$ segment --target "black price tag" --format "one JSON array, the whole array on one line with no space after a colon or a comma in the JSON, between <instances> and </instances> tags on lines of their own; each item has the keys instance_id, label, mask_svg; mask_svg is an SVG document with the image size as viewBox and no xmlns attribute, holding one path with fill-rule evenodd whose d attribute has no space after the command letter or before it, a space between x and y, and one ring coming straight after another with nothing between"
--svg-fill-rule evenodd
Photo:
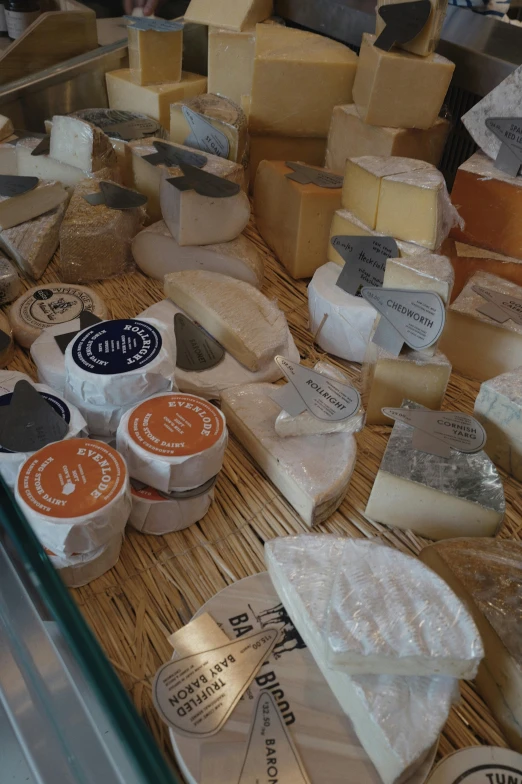
<instances>
[{"instance_id":1,"label":"black price tag","mask_svg":"<svg viewBox=\"0 0 522 784\"><path fill-rule=\"evenodd\" d=\"M180 166L183 163L197 168L201 168L205 166L208 159L202 154L179 148L165 142L154 141L153 144L157 152L143 157L143 160L145 160L153 165L164 165L168 167Z\"/></svg>"},{"instance_id":2,"label":"black price tag","mask_svg":"<svg viewBox=\"0 0 522 784\"><path fill-rule=\"evenodd\" d=\"M522 118L518 117L512 118L487 118L485 122L486 126L502 143L495 162L495 167L500 170L512 176L518 176L522 163Z\"/></svg>"},{"instance_id":3,"label":"black price tag","mask_svg":"<svg viewBox=\"0 0 522 784\"><path fill-rule=\"evenodd\" d=\"M170 178L166 180L180 191L193 190L200 195L212 198L227 198L238 194L241 189L239 184L234 183L198 168L181 162L179 165L183 172L183 176L174 178Z\"/></svg>"},{"instance_id":4,"label":"black price tag","mask_svg":"<svg viewBox=\"0 0 522 784\"><path fill-rule=\"evenodd\" d=\"M44 154L48 154L50 150L50 135L45 135L41 140L37 146L32 150L31 155L34 156L39 156Z\"/></svg>"},{"instance_id":5,"label":"black price tag","mask_svg":"<svg viewBox=\"0 0 522 784\"><path fill-rule=\"evenodd\" d=\"M68 431L68 424L53 408L28 381L20 380L15 386L9 405L0 407L0 443L3 448L15 452L32 452L42 448L48 444L63 439Z\"/></svg>"},{"instance_id":6,"label":"black price tag","mask_svg":"<svg viewBox=\"0 0 522 784\"><path fill-rule=\"evenodd\" d=\"M199 325L195 323L182 314L177 313L174 317L174 329L176 341L177 353L176 363L178 368L187 371L201 371L210 369L220 363L225 355L225 349Z\"/></svg>"},{"instance_id":7,"label":"black price tag","mask_svg":"<svg viewBox=\"0 0 522 784\"><path fill-rule=\"evenodd\" d=\"M405 2L388 5L383 5L378 8L378 13L387 25L374 42L374 46L388 52L395 44L404 44L410 41L420 33L430 17L431 9L431 4L429 0L414 0L414 2Z\"/></svg>"},{"instance_id":8,"label":"black price tag","mask_svg":"<svg viewBox=\"0 0 522 784\"><path fill-rule=\"evenodd\" d=\"M35 189L39 182L38 177L13 175L0 175L0 196L9 197L18 196Z\"/></svg>"},{"instance_id":9,"label":"black price tag","mask_svg":"<svg viewBox=\"0 0 522 784\"><path fill-rule=\"evenodd\" d=\"M376 288L382 286L383 282L386 263L387 258L397 258L399 255L396 241L391 237L353 236L341 235L336 235L331 238L331 243L334 248L342 257L345 263L337 281L336 285L348 293L360 297L362 287L367 286Z\"/></svg>"},{"instance_id":10,"label":"black price tag","mask_svg":"<svg viewBox=\"0 0 522 784\"><path fill-rule=\"evenodd\" d=\"M82 330L102 321L100 318L90 311L85 310L80 313L79 318L80 325L78 330L59 335L54 336L54 339L63 354L65 354L66 349L69 344L77 335Z\"/></svg>"},{"instance_id":11,"label":"black price tag","mask_svg":"<svg viewBox=\"0 0 522 784\"><path fill-rule=\"evenodd\" d=\"M142 30L151 30L159 32L170 32L183 30L183 23L176 21L169 21L164 19L152 17L137 17L129 15L125 15L125 19L129 22L128 27L133 27Z\"/></svg>"},{"instance_id":12,"label":"black price tag","mask_svg":"<svg viewBox=\"0 0 522 784\"><path fill-rule=\"evenodd\" d=\"M334 189L342 187L344 178L340 175L311 167L301 163L285 161L285 165L293 170L292 173L285 174L286 178L297 182L301 184L313 184L320 187Z\"/></svg>"},{"instance_id":13,"label":"black price tag","mask_svg":"<svg viewBox=\"0 0 522 784\"><path fill-rule=\"evenodd\" d=\"M121 186L111 182L101 181L99 184L100 192L96 193L83 195L84 200L92 206L104 205L111 209L120 210L133 209L145 205L147 201L147 197L136 191Z\"/></svg>"}]
</instances>

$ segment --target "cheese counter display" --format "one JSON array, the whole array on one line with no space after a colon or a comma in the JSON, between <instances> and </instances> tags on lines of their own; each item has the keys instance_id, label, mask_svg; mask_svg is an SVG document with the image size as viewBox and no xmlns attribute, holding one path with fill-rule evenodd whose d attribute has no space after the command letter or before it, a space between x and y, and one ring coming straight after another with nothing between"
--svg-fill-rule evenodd
<instances>
[{"instance_id":1,"label":"cheese counter display","mask_svg":"<svg viewBox=\"0 0 522 784\"><path fill-rule=\"evenodd\" d=\"M521 67L468 111L463 123L480 149L460 155L451 178L447 143L461 120L444 106L455 65L437 52L446 0L378 0L374 32L362 33L356 52L338 40L292 25L266 0L191 0L184 20L127 16L129 61L114 58L105 78L109 106L71 106L71 114L49 113L43 133L13 131L18 124L0 116L0 481L8 488L46 563L52 565L87 619L135 706L182 784L425 784L436 762L467 746L522 749L522 554L522 200ZM208 72L190 72L189 23L208 40Z\"/></svg>"}]
</instances>

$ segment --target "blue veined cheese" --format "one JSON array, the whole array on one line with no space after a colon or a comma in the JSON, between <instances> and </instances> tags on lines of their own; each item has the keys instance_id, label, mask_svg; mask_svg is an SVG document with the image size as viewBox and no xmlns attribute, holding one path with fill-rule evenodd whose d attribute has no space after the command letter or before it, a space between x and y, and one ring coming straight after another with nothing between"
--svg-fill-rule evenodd
<instances>
[{"instance_id":1,"label":"blue veined cheese","mask_svg":"<svg viewBox=\"0 0 522 784\"><path fill-rule=\"evenodd\" d=\"M519 481L522 481L522 367L483 382L475 402L474 414L484 427L487 434L487 441L484 449L493 462Z\"/></svg>"}]
</instances>

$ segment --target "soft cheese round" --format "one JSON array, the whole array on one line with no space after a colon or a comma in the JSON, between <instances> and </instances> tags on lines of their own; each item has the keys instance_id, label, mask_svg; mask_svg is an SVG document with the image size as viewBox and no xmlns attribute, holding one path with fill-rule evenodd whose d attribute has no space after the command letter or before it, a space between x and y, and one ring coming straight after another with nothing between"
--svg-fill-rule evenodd
<instances>
[{"instance_id":1,"label":"soft cheese round","mask_svg":"<svg viewBox=\"0 0 522 784\"><path fill-rule=\"evenodd\" d=\"M180 531L201 520L207 512L214 497L215 478L212 478L201 487L191 491L168 495L148 486L139 487L131 485L132 499L132 509L128 524L145 534L161 535L175 531Z\"/></svg>"},{"instance_id":2,"label":"soft cheese round","mask_svg":"<svg viewBox=\"0 0 522 784\"><path fill-rule=\"evenodd\" d=\"M46 383L62 395L65 390L65 356L55 338L63 334L78 332L80 328L80 318L62 324L58 324L43 331L30 346L30 354L37 368L38 378L41 383Z\"/></svg>"},{"instance_id":3,"label":"soft cheese round","mask_svg":"<svg viewBox=\"0 0 522 784\"><path fill-rule=\"evenodd\" d=\"M44 548L54 568L59 571L61 579L67 587L76 588L83 586L100 577L106 572L115 566L119 558L123 539L122 534L118 533L105 544L91 552L74 554L69 556L59 555L46 548Z\"/></svg>"}]
</instances>

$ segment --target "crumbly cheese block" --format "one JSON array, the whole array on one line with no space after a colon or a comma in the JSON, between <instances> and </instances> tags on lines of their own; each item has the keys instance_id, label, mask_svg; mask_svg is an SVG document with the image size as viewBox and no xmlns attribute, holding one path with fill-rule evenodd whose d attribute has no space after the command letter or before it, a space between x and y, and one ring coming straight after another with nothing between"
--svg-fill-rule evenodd
<instances>
[{"instance_id":1,"label":"crumbly cheese block","mask_svg":"<svg viewBox=\"0 0 522 784\"><path fill-rule=\"evenodd\" d=\"M139 268L148 276L163 281L166 274L186 270L205 270L220 273L246 282L260 289L264 279L264 263L263 258L256 245L243 234L229 242L203 246L180 246L171 234L162 220L138 233L132 243L133 256Z\"/></svg>"},{"instance_id":2,"label":"crumbly cheese block","mask_svg":"<svg viewBox=\"0 0 522 784\"><path fill-rule=\"evenodd\" d=\"M275 421L275 431L280 436L291 436L316 435L339 432L352 433L360 431L364 427L365 417L363 407L347 420L327 422L319 419L306 410L297 416L293 416L284 410L280 412ZM345 384L351 385L351 381L345 374L329 363L324 361L319 361L314 365L314 370L327 377Z\"/></svg>"},{"instance_id":3,"label":"crumbly cheese block","mask_svg":"<svg viewBox=\"0 0 522 784\"><path fill-rule=\"evenodd\" d=\"M455 281L452 294L453 300L459 295L469 279L475 272L482 271L498 276L522 287L522 259L506 256L490 250L455 241L449 238L444 242L440 252L449 257L454 269Z\"/></svg>"},{"instance_id":4,"label":"crumbly cheese block","mask_svg":"<svg viewBox=\"0 0 522 784\"><path fill-rule=\"evenodd\" d=\"M129 62L132 77L141 85L180 82L182 69L183 29L164 31L141 29L130 24L127 28L128 38Z\"/></svg>"},{"instance_id":5,"label":"crumbly cheese block","mask_svg":"<svg viewBox=\"0 0 522 784\"><path fill-rule=\"evenodd\" d=\"M238 104L227 98L217 95L206 93L172 104L170 108L170 137L171 141L207 152L238 162L242 161L247 148L248 139L246 115Z\"/></svg>"},{"instance_id":6,"label":"crumbly cheese block","mask_svg":"<svg viewBox=\"0 0 522 784\"><path fill-rule=\"evenodd\" d=\"M234 195L222 198L203 196L193 190L180 190L168 181L168 177L164 172L160 186L160 202L163 219L179 245L206 245L231 241L240 235L248 223L250 216L250 202L242 189Z\"/></svg>"},{"instance_id":7,"label":"crumbly cheese block","mask_svg":"<svg viewBox=\"0 0 522 784\"><path fill-rule=\"evenodd\" d=\"M502 483L494 465L483 451L473 454L467 454L453 450L449 460L411 448L415 428L398 421L394 425L364 513L371 520L404 529L435 540L451 538L455 536L495 536L502 522L505 511L505 501ZM410 408L423 408L417 404L407 401L403 406Z\"/></svg>"},{"instance_id":8,"label":"crumbly cheese block","mask_svg":"<svg viewBox=\"0 0 522 784\"><path fill-rule=\"evenodd\" d=\"M407 780L419 766L437 740L448 716L455 693L456 682L453 678L434 677L379 675L353 676L330 669L325 662L325 637L328 603L346 539L325 535L304 535L293 537L281 537L265 543L265 559L272 582L284 606L344 711L350 719L360 742L385 784L392 784Z\"/></svg>"},{"instance_id":9,"label":"crumbly cheese block","mask_svg":"<svg viewBox=\"0 0 522 784\"><path fill-rule=\"evenodd\" d=\"M208 37L208 92L226 97L240 105L242 96L249 96L251 91L255 48L255 27L251 26L243 31L234 31L219 27L210 27Z\"/></svg>"},{"instance_id":10,"label":"crumbly cheese block","mask_svg":"<svg viewBox=\"0 0 522 784\"><path fill-rule=\"evenodd\" d=\"M333 262L328 262L316 271L308 287L309 328L315 342L325 351L346 360L362 363L377 313L374 308L363 298L349 294L336 285L341 271L340 266Z\"/></svg>"},{"instance_id":11,"label":"crumbly cheese block","mask_svg":"<svg viewBox=\"0 0 522 784\"><path fill-rule=\"evenodd\" d=\"M489 117L509 117L513 118L522 116L522 66L519 66L506 78L462 116L462 122L476 143L486 155L495 160L501 147L501 142L494 133L486 127L485 120Z\"/></svg>"},{"instance_id":12,"label":"crumbly cheese block","mask_svg":"<svg viewBox=\"0 0 522 784\"><path fill-rule=\"evenodd\" d=\"M132 187L147 196L146 210L150 221L156 222L161 219L160 196L161 179L167 173L169 177L178 177L183 175L179 166L167 167L162 164L155 165L145 160L144 158L157 152L154 146L155 141L165 141L158 138L148 138L129 142L129 148L131 153L132 179ZM244 180L244 168L239 164L209 153L205 153L208 162L201 168L205 171L243 186ZM171 143L172 147L178 148L182 150L190 150L187 146Z\"/></svg>"},{"instance_id":13,"label":"crumbly cheese block","mask_svg":"<svg viewBox=\"0 0 522 784\"><path fill-rule=\"evenodd\" d=\"M13 124L11 120L7 117L3 115L0 115L0 141L7 138L13 134Z\"/></svg>"},{"instance_id":14,"label":"crumbly cheese block","mask_svg":"<svg viewBox=\"0 0 522 784\"><path fill-rule=\"evenodd\" d=\"M260 382L271 382L279 380L283 375L273 357L256 371L249 370L227 351L222 361L212 368L201 371L188 371L177 367L175 373L175 379L180 391L190 393L211 400L219 400L223 391L231 387ZM161 322L168 331L173 329L174 317L177 313L186 314L169 300L165 299L151 306L142 312L138 317L155 319ZM287 325L285 340L280 352L284 356L293 362L300 362L300 356Z\"/></svg>"},{"instance_id":15,"label":"crumbly cheese block","mask_svg":"<svg viewBox=\"0 0 522 784\"><path fill-rule=\"evenodd\" d=\"M91 552L71 555L58 555L46 548L44 549L52 565L59 573L62 580L67 587L72 588L81 587L97 579L115 566L119 558L123 539L122 534L118 534L107 543Z\"/></svg>"},{"instance_id":16,"label":"crumbly cheese block","mask_svg":"<svg viewBox=\"0 0 522 784\"><path fill-rule=\"evenodd\" d=\"M333 214L341 205L341 188L326 188L312 183L302 184L286 177L294 171L282 161L261 161L256 176L253 207L258 231L292 277L296 279L312 276L317 268L326 263L326 253Z\"/></svg>"},{"instance_id":17,"label":"crumbly cheese block","mask_svg":"<svg viewBox=\"0 0 522 784\"><path fill-rule=\"evenodd\" d=\"M7 258L0 254L0 306L11 302L19 296L21 287L20 279L16 270ZM1 233L0 238L1 241Z\"/></svg>"},{"instance_id":18,"label":"crumbly cheese block","mask_svg":"<svg viewBox=\"0 0 522 784\"><path fill-rule=\"evenodd\" d=\"M378 424L391 425L391 420L382 414L382 407L399 408L405 398L417 401L420 405L436 410L440 409L445 395L452 368L451 361L438 349L434 355L405 348L399 356L394 356L370 341L367 348L362 371L362 396L367 418L367 424Z\"/></svg>"},{"instance_id":19,"label":"crumbly cheese block","mask_svg":"<svg viewBox=\"0 0 522 784\"><path fill-rule=\"evenodd\" d=\"M245 386L228 389L222 393L221 402L229 430L241 443L257 464L301 517L305 524L311 527L324 521L339 507L347 491L356 460L356 441L352 434L338 433L287 438L278 436L275 430L275 421L281 409L270 396L278 387L270 384L250 384ZM328 460L318 459L320 455L328 455Z\"/></svg>"},{"instance_id":20,"label":"crumbly cheese block","mask_svg":"<svg viewBox=\"0 0 522 784\"><path fill-rule=\"evenodd\" d=\"M118 319L97 324L82 331L67 347L65 354L66 386L66 398L71 393L84 402L99 407L122 407L128 404L134 404L156 393L172 391L174 384L174 373L176 361L176 347L172 335L164 329L162 324L151 319Z\"/></svg>"},{"instance_id":21,"label":"crumbly cheese block","mask_svg":"<svg viewBox=\"0 0 522 784\"><path fill-rule=\"evenodd\" d=\"M431 0L431 12L428 20L418 35L409 41L402 44L398 44L398 48L405 50L413 54L425 57L435 52L439 41L448 5L448 0ZM376 12L376 35L379 35L385 27L385 23L379 13L379 8L385 5L395 4L404 0L378 0Z\"/></svg>"},{"instance_id":22,"label":"crumbly cheese block","mask_svg":"<svg viewBox=\"0 0 522 784\"><path fill-rule=\"evenodd\" d=\"M166 275L164 293L180 308L205 329L228 351L249 370L257 371L281 352L287 341L287 324L285 316L276 303L272 301L248 284L214 272L188 270Z\"/></svg>"},{"instance_id":23,"label":"crumbly cheese block","mask_svg":"<svg viewBox=\"0 0 522 784\"><path fill-rule=\"evenodd\" d=\"M55 180L60 182L67 187L74 187L79 181L88 177L88 172L83 171L75 166L55 160L48 155L32 155L32 152L42 140L35 138L20 139L15 148L17 163L17 174L25 176L35 176L43 180Z\"/></svg>"},{"instance_id":24,"label":"crumbly cheese block","mask_svg":"<svg viewBox=\"0 0 522 784\"><path fill-rule=\"evenodd\" d=\"M131 510L130 486L127 470L123 458L109 446L90 439L77 438L50 444L36 452L22 464L15 488L15 498L42 545L57 555L69 556L90 552L109 543L114 537L122 535Z\"/></svg>"},{"instance_id":25,"label":"crumbly cheese block","mask_svg":"<svg viewBox=\"0 0 522 784\"><path fill-rule=\"evenodd\" d=\"M5 143L0 143L0 174L4 175L11 174L18 174L17 168L16 151L16 145L12 143L3 142Z\"/></svg>"},{"instance_id":26,"label":"crumbly cheese block","mask_svg":"<svg viewBox=\"0 0 522 784\"><path fill-rule=\"evenodd\" d=\"M60 278L68 282L86 282L109 278L125 273L133 267L131 244L133 238L142 227L145 219L145 211L143 207L121 210L112 209L103 204L92 206L83 196L100 192L99 183L93 180L83 180L75 188L60 228Z\"/></svg>"},{"instance_id":27,"label":"crumbly cheese block","mask_svg":"<svg viewBox=\"0 0 522 784\"><path fill-rule=\"evenodd\" d=\"M0 353L0 368L5 368L8 363L12 360L14 352L14 346L13 333L9 322L3 313L0 313L0 331L6 334L10 340L7 345Z\"/></svg>"},{"instance_id":28,"label":"crumbly cheese block","mask_svg":"<svg viewBox=\"0 0 522 784\"><path fill-rule=\"evenodd\" d=\"M483 381L515 369L522 365L522 326L509 318L503 324L479 311L487 305L487 300L474 290L475 285L505 296L507 301L512 297L522 301L522 288L508 281L485 272L477 272L469 280L460 294L450 306L447 312L445 328L439 345L449 358L455 371L470 378Z\"/></svg>"},{"instance_id":29,"label":"crumbly cheese block","mask_svg":"<svg viewBox=\"0 0 522 784\"><path fill-rule=\"evenodd\" d=\"M117 449L124 457L131 477L164 493L200 487L218 474L222 467L224 455L228 440L225 418L219 409L207 401L196 396L176 392L152 396L126 412L121 419L116 436Z\"/></svg>"},{"instance_id":30,"label":"crumbly cheese block","mask_svg":"<svg viewBox=\"0 0 522 784\"><path fill-rule=\"evenodd\" d=\"M256 44L249 118L249 129L254 134L267 134L326 138L334 105L350 103L358 60L357 55L344 45L316 34L277 25L258 25L256 29Z\"/></svg>"},{"instance_id":31,"label":"crumbly cheese block","mask_svg":"<svg viewBox=\"0 0 522 784\"><path fill-rule=\"evenodd\" d=\"M184 16L185 21L211 26L221 27L240 31L266 19L272 14L273 6L272 0L238 0L232 4L226 0L191 0Z\"/></svg>"},{"instance_id":32,"label":"crumbly cheese block","mask_svg":"<svg viewBox=\"0 0 522 784\"><path fill-rule=\"evenodd\" d=\"M522 233L519 217L522 206L522 177L513 177L497 169L491 159L479 151L466 161L458 168L452 191L452 202L459 211L465 223L463 227L455 227L452 232L452 237L462 242L482 247L507 256L522 259Z\"/></svg>"},{"instance_id":33,"label":"crumbly cheese block","mask_svg":"<svg viewBox=\"0 0 522 784\"><path fill-rule=\"evenodd\" d=\"M26 222L0 232L0 247L9 257L13 259L22 271L33 279L37 280L43 275L59 244L59 233L61 224L68 204L65 200L56 208Z\"/></svg>"},{"instance_id":34,"label":"crumbly cheese block","mask_svg":"<svg viewBox=\"0 0 522 784\"><path fill-rule=\"evenodd\" d=\"M394 49L386 51L374 46L376 36L364 33L362 39L357 72L353 86L353 99L361 118L365 123L389 127L430 129L436 121L451 81L455 65L444 57L434 53L420 59L417 55Z\"/></svg>"},{"instance_id":35,"label":"crumbly cheese block","mask_svg":"<svg viewBox=\"0 0 522 784\"><path fill-rule=\"evenodd\" d=\"M99 127L73 116L58 116L53 116L49 153L50 157L60 162L90 173L106 168L115 168L117 164L116 156L109 138Z\"/></svg>"},{"instance_id":36,"label":"crumbly cheese block","mask_svg":"<svg viewBox=\"0 0 522 784\"><path fill-rule=\"evenodd\" d=\"M404 157L426 161L436 166L439 164L450 128L450 122L439 116L430 128L424 130L413 128L397 128L371 125L362 122L354 103L334 107L328 136L325 165L337 173L344 174L347 159L367 155Z\"/></svg>"},{"instance_id":37,"label":"crumbly cheese block","mask_svg":"<svg viewBox=\"0 0 522 784\"><path fill-rule=\"evenodd\" d=\"M132 509L129 519L129 525L145 534L160 535L185 529L202 519L207 512L214 498L214 488L213 483L210 488L193 497L189 493L187 498L180 498L162 493L149 486L139 487L131 486L132 500Z\"/></svg>"},{"instance_id":38,"label":"crumbly cheese block","mask_svg":"<svg viewBox=\"0 0 522 784\"><path fill-rule=\"evenodd\" d=\"M293 137L280 135L275 136L267 135L250 135L250 184L253 189L259 163L263 160L298 161L314 166L322 166L324 161L326 142L326 138L316 137L294 136Z\"/></svg>"},{"instance_id":39,"label":"crumbly cheese block","mask_svg":"<svg viewBox=\"0 0 522 784\"><path fill-rule=\"evenodd\" d=\"M168 130L170 123L170 104L205 92L207 84L206 76L201 76L197 74L183 71L180 81L171 83L150 85L140 85L133 81L130 69L121 69L106 73L106 81L109 104L111 109L127 110L134 109L145 114L159 121L162 126Z\"/></svg>"},{"instance_id":40,"label":"crumbly cheese block","mask_svg":"<svg viewBox=\"0 0 522 784\"><path fill-rule=\"evenodd\" d=\"M427 254L414 257L389 258L386 262L383 284L384 288L389 288L431 291L437 293L446 305L449 305L453 287L454 279L453 267L447 257L436 254Z\"/></svg>"},{"instance_id":41,"label":"crumbly cheese block","mask_svg":"<svg viewBox=\"0 0 522 784\"><path fill-rule=\"evenodd\" d=\"M485 647L485 658L480 666L476 681L477 687L500 724L512 748L522 752L522 649L520 637L520 626L522 622L522 544L517 541L502 539L459 538L430 545L421 550L420 558L444 579L466 605L479 629Z\"/></svg>"},{"instance_id":42,"label":"crumbly cheese block","mask_svg":"<svg viewBox=\"0 0 522 784\"><path fill-rule=\"evenodd\" d=\"M23 348L29 348L39 335L49 327L60 324L65 324L77 319L82 311L89 311L104 320L107 316L107 310L103 301L92 289L82 286L57 283L45 283L28 290L14 302L9 311L9 320L17 341Z\"/></svg>"},{"instance_id":43,"label":"crumbly cheese block","mask_svg":"<svg viewBox=\"0 0 522 784\"><path fill-rule=\"evenodd\" d=\"M483 382L474 404L474 416L481 422L487 433L487 441L484 449L494 463L519 481L522 481L522 372L519 368Z\"/></svg>"},{"instance_id":44,"label":"crumbly cheese block","mask_svg":"<svg viewBox=\"0 0 522 784\"><path fill-rule=\"evenodd\" d=\"M462 602L447 584L417 559L385 545L378 540L348 540L343 547L329 602L326 639L328 662L332 668L353 675L442 675L454 678L474 679L484 652L477 626Z\"/></svg>"},{"instance_id":45,"label":"crumbly cheese block","mask_svg":"<svg viewBox=\"0 0 522 784\"><path fill-rule=\"evenodd\" d=\"M69 198L68 193L59 182L46 182L38 185L34 189L13 197L0 197L0 232L12 228L55 209Z\"/></svg>"}]
</instances>

